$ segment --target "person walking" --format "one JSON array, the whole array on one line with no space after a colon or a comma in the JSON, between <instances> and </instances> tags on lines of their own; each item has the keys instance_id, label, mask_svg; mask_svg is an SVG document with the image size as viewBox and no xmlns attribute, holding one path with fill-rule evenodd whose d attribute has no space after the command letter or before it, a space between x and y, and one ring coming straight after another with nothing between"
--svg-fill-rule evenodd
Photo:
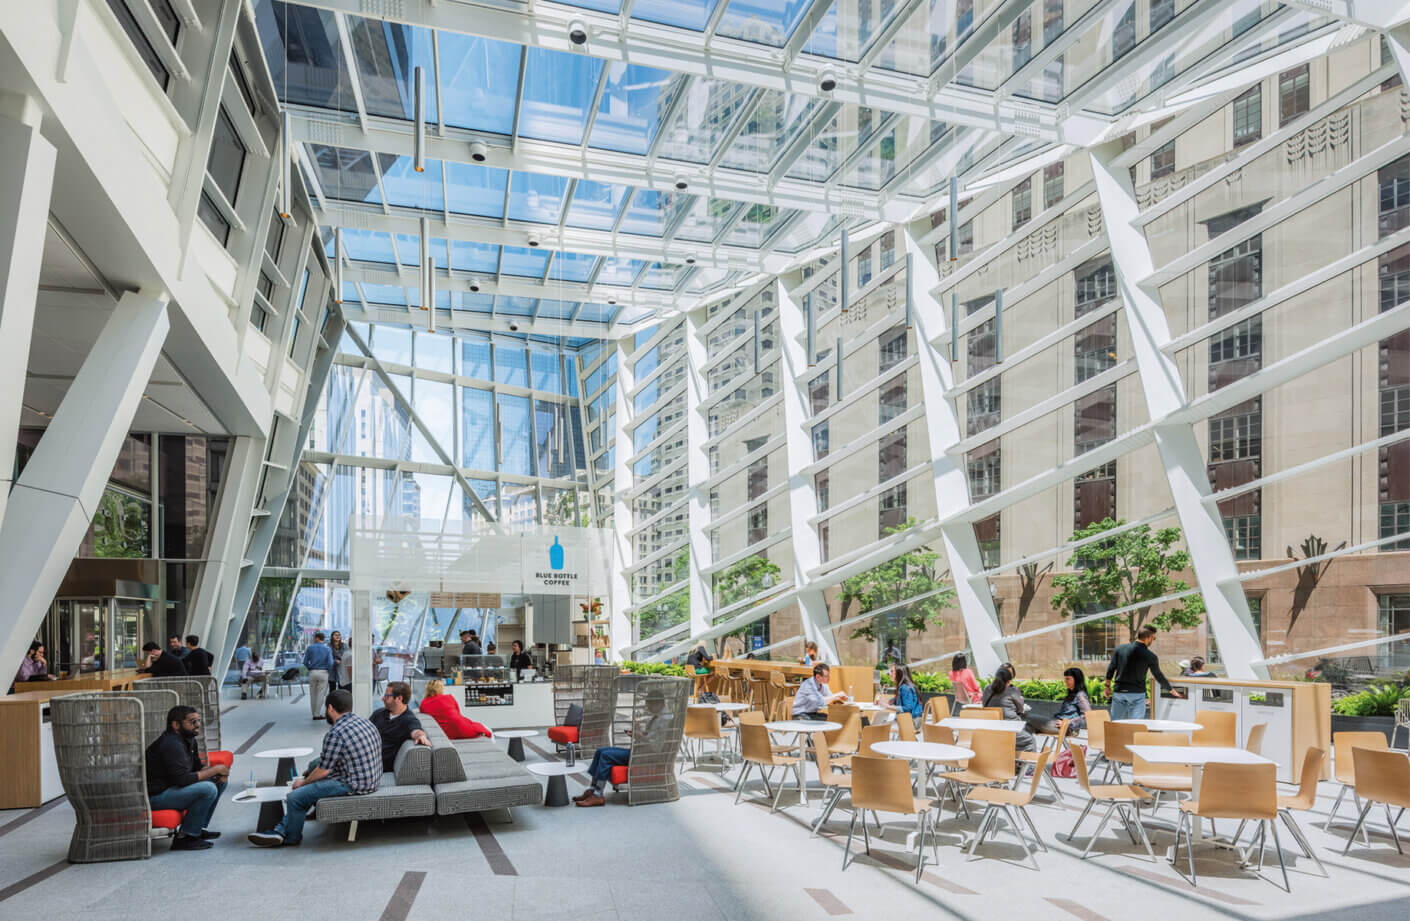
<instances>
[{"instance_id":1,"label":"person walking","mask_svg":"<svg viewBox=\"0 0 1410 921\"><path fill-rule=\"evenodd\" d=\"M245 664L250 658L252 653L250 648L247 644L242 642L235 651L234 656L236 670L242 672Z\"/></svg>"},{"instance_id":2,"label":"person walking","mask_svg":"<svg viewBox=\"0 0 1410 921\"><path fill-rule=\"evenodd\" d=\"M1159 668L1159 657L1150 650L1158 631L1152 625L1145 625L1137 632L1136 641L1118 646L1114 651L1105 676L1105 688L1110 700L1110 718L1114 721L1124 719L1144 719L1147 715L1147 673L1152 674L1163 690L1178 698L1184 698L1184 693L1172 690L1170 684Z\"/></svg>"},{"instance_id":3,"label":"person walking","mask_svg":"<svg viewBox=\"0 0 1410 921\"><path fill-rule=\"evenodd\" d=\"M329 693L330 679L334 673L334 660L332 652L325 642L325 636L321 631L314 634L314 642L307 647L303 657L302 663L308 671L308 692L313 720L325 720L324 707Z\"/></svg>"}]
</instances>

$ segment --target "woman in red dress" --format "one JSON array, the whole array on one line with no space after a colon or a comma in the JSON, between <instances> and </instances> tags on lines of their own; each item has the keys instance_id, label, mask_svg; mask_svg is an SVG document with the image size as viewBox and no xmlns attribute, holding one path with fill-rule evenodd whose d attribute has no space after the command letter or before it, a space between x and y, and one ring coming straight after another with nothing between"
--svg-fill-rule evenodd
<instances>
[{"instance_id":1,"label":"woman in red dress","mask_svg":"<svg viewBox=\"0 0 1410 921\"><path fill-rule=\"evenodd\" d=\"M487 727L464 716L460 712L458 703L452 695L444 693L445 685L442 679L431 679L427 684L424 695L419 707L421 712L432 717L450 739L471 739L481 737L492 737L492 733Z\"/></svg>"}]
</instances>

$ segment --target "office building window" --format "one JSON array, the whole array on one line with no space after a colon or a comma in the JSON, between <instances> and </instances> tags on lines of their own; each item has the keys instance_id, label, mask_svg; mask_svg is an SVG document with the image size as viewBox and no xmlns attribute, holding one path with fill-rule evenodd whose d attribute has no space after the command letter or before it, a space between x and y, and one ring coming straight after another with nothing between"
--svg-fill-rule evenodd
<instances>
[{"instance_id":1,"label":"office building window","mask_svg":"<svg viewBox=\"0 0 1410 921\"><path fill-rule=\"evenodd\" d=\"M758 498L768 490L768 457L763 457L750 464L747 473L747 485L748 499L752 501Z\"/></svg>"},{"instance_id":2,"label":"office building window","mask_svg":"<svg viewBox=\"0 0 1410 921\"><path fill-rule=\"evenodd\" d=\"M1261 515L1248 515L1246 516L1227 516L1222 518L1225 533L1236 560L1252 560L1261 558Z\"/></svg>"},{"instance_id":3,"label":"office building window","mask_svg":"<svg viewBox=\"0 0 1410 921\"><path fill-rule=\"evenodd\" d=\"M223 247L227 244L231 228L230 222L225 218L223 213L209 194L203 191L198 202L198 216L202 222Z\"/></svg>"},{"instance_id":4,"label":"office building window","mask_svg":"<svg viewBox=\"0 0 1410 921\"><path fill-rule=\"evenodd\" d=\"M880 497L878 527L878 538L885 537L889 530L901 527L907 521L907 485L902 483L883 492Z\"/></svg>"},{"instance_id":5,"label":"office building window","mask_svg":"<svg viewBox=\"0 0 1410 921\"><path fill-rule=\"evenodd\" d=\"M1305 63L1279 74L1279 98L1280 126L1310 110L1309 65Z\"/></svg>"},{"instance_id":6,"label":"office building window","mask_svg":"<svg viewBox=\"0 0 1410 921\"><path fill-rule=\"evenodd\" d=\"M214 130L207 166L207 173L232 207L236 205L239 188L247 151L223 105L219 111Z\"/></svg>"},{"instance_id":7,"label":"office building window","mask_svg":"<svg viewBox=\"0 0 1410 921\"><path fill-rule=\"evenodd\" d=\"M824 371L809 382L810 413L815 415L829 406L830 390L830 382L829 371Z\"/></svg>"},{"instance_id":8,"label":"office building window","mask_svg":"<svg viewBox=\"0 0 1410 921\"><path fill-rule=\"evenodd\" d=\"M1016 71L1029 61L1032 56L1032 21L1030 11L1024 10L1014 22L1012 28L1012 64L1011 71Z\"/></svg>"},{"instance_id":9,"label":"office building window","mask_svg":"<svg viewBox=\"0 0 1410 921\"><path fill-rule=\"evenodd\" d=\"M1118 60L1135 47L1136 41L1136 22L1135 18L1136 2L1131 2L1127 7L1116 24L1112 34L1112 62Z\"/></svg>"},{"instance_id":10,"label":"office building window","mask_svg":"<svg viewBox=\"0 0 1410 921\"><path fill-rule=\"evenodd\" d=\"M1381 636L1399 636L1410 632L1410 594L1398 593L1387 593L1377 595L1378 630ZM1403 671L1410 667L1410 643L1403 641L1379 647L1380 667L1384 670Z\"/></svg>"},{"instance_id":11,"label":"office building window","mask_svg":"<svg viewBox=\"0 0 1410 921\"><path fill-rule=\"evenodd\" d=\"M966 460L966 468L971 502L975 502L998 493L1002 487L1000 442L996 439L968 453Z\"/></svg>"},{"instance_id":12,"label":"office building window","mask_svg":"<svg viewBox=\"0 0 1410 921\"><path fill-rule=\"evenodd\" d=\"M1054 206L1062 199L1065 193L1065 165L1063 160L1045 167L1043 185L1045 210Z\"/></svg>"},{"instance_id":13,"label":"office building window","mask_svg":"<svg viewBox=\"0 0 1410 921\"><path fill-rule=\"evenodd\" d=\"M1174 18L1175 12L1175 0L1151 0L1149 14L1150 33L1154 33L1162 28Z\"/></svg>"},{"instance_id":14,"label":"office building window","mask_svg":"<svg viewBox=\"0 0 1410 921\"><path fill-rule=\"evenodd\" d=\"M156 51L154 46L128 7L126 0L108 0L108 5L151 74L163 91L167 91L170 81L170 72ZM162 24L173 45L180 28L180 21L166 0L159 0L150 5L159 20L167 19L170 25Z\"/></svg>"},{"instance_id":15,"label":"office building window","mask_svg":"<svg viewBox=\"0 0 1410 921\"><path fill-rule=\"evenodd\" d=\"M883 334L880 339L879 354L879 371L884 372L905 360L907 356L908 338L907 330L903 327L899 327Z\"/></svg>"},{"instance_id":16,"label":"office building window","mask_svg":"<svg viewBox=\"0 0 1410 921\"><path fill-rule=\"evenodd\" d=\"M1074 454L1078 456L1112 440L1116 434L1116 388L1114 384L1074 400Z\"/></svg>"},{"instance_id":17,"label":"office building window","mask_svg":"<svg viewBox=\"0 0 1410 921\"><path fill-rule=\"evenodd\" d=\"M1233 142L1236 147L1261 139L1262 120L1261 97L1262 84L1256 84L1235 99L1233 105Z\"/></svg>"},{"instance_id":18,"label":"office building window","mask_svg":"<svg viewBox=\"0 0 1410 921\"><path fill-rule=\"evenodd\" d=\"M985 569L993 569L1001 564L1001 551L1000 517L997 513L972 524L980 554L981 564Z\"/></svg>"},{"instance_id":19,"label":"office building window","mask_svg":"<svg viewBox=\"0 0 1410 921\"><path fill-rule=\"evenodd\" d=\"M967 435L972 436L980 433L999 424L1001 415L1001 390L999 377L995 377L969 390L967 396L968 409L967 416Z\"/></svg>"},{"instance_id":20,"label":"office building window","mask_svg":"<svg viewBox=\"0 0 1410 921\"><path fill-rule=\"evenodd\" d=\"M827 511L830 505L830 491L829 472L825 470L815 474L815 492L817 509L818 513Z\"/></svg>"},{"instance_id":21,"label":"office building window","mask_svg":"<svg viewBox=\"0 0 1410 921\"><path fill-rule=\"evenodd\" d=\"M1257 409L1235 415L1222 415L1209 419L1210 462L1216 462L1257 457L1261 455L1261 410Z\"/></svg>"},{"instance_id":22,"label":"office building window","mask_svg":"<svg viewBox=\"0 0 1410 921\"><path fill-rule=\"evenodd\" d=\"M897 233L893 230L889 230L882 237L880 243L880 267L883 272L895 262L896 248L895 242Z\"/></svg>"},{"instance_id":23,"label":"office building window","mask_svg":"<svg viewBox=\"0 0 1410 921\"><path fill-rule=\"evenodd\" d=\"M1379 293L1379 308L1382 312L1396 307L1410 299L1410 247L1403 247L1380 257L1378 269Z\"/></svg>"},{"instance_id":24,"label":"office building window","mask_svg":"<svg viewBox=\"0 0 1410 921\"><path fill-rule=\"evenodd\" d=\"M1380 168L1378 172L1379 213L1378 226L1379 236L1384 237L1410 225L1410 156L1405 156L1386 166Z\"/></svg>"},{"instance_id":25,"label":"office building window","mask_svg":"<svg viewBox=\"0 0 1410 921\"><path fill-rule=\"evenodd\" d=\"M1169 175L1175 171L1175 140L1173 139L1155 150L1150 157L1151 179L1156 179Z\"/></svg>"},{"instance_id":26,"label":"office building window","mask_svg":"<svg viewBox=\"0 0 1410 921\"><path fill-rule=\"evenodd\" d=\"M907 411L907 388L905 375L902 375L881 387L879 391L879 424L884 424L898 417Z\"/></svg>"},{"instance_id":27,"label":"office building window","mask_svg":"<svg viewBox=\"0 0 1410 921\"><path fill-rule=\"evenodd\" d=\"M1032 181L1031 176L1015 187L1012 196L1012 228L1016 229L1031 219L1032 213Z\"/></svg>"},{"instance_id":28,"label":"office building window","mask_svg":"<svg viewBox=\"0 0 1410 921\"><path fill-rule=\"evenodd\" d=\"M1389 542L1378 547L1381 552L1385 552L1410 549L1410 500L1399 502L1382 502L1379 506L1379 538L1384 539L1399 535L1406 535L1405 539Z\"/></svg>"},{"instance_id":29,"label":"office building window","mask_svg":"<svg viewBox=\"0 0 1410 921\"><path fill-rule=\"evenodd\" d=\"M768 535L768 510L767 503L763 503L748 513L748 532L746 538L746 545L752 545L765 539Z\"/></svg>"},{"instance_id":30,"label":"office building window","mask_svg":"<svg viewBox=\"0 0 1410 921\"><path fill-rule=\"evenodd\" d=\"M1114 366L1117 361L1116 343L1117 321L1115 314L1111 314L1080 330L1074 337L1075 383L1080 383Z\"/></svg>"},{"instance_id":31,"label":"office building window","mask_svg":"<svg viewBox=\"0 0 1410 921\"><path fill-rule=\"evenodd\" d=\"M251 307L250 321L251 325L258 331L263 333L267 325L269 314L257 301Z\"/></svg>"},{"instance_id":32,"label":"office building window","mask_svg":"<svg viewBox=\"0 0 1410 921\"><path fill-rule=\"evenodd\" d=\"M1262 293L1262 242L1260 233L1242 242L1211 259L1209 267L1209 296L1210 318L1214 319L1259 298Z\"/></svg>"},{"instance_id":33,"label":"office building window","mask_svg":"<svg viewBox=\"0 0 1410 921\"><path fill-rule=\"evenodd\" d=\"M1116 297L1117 289L1114 268L1108 258L1100 262L1083 265L1074 271L1075 291L1075 315L1079 317Z\"/></svg>"},{"instance_id":34,"label":"office building window","mask_svg":"<svg viewBox=\"0 0 1410 921\"><path fill-rule=\"evenodd\" d=\"M878 483L885 482L903 473L907 464L907 436L904 428L900 431L891 433L882 437L878 443Z\"/></svg>"},{"instance_id":35,"label":"office building window","mask_svg":"<svg viewBox=\"0 0 1410 921\"><path fill-rule=\"evenodd\" d=\"M1116 622L1110 619L1081 623L1073 627L1073 659L1077 661L1108 661L1119 642Z\"/></svg>"},{"instance_id":36,"label":"office building window","mask_svg":"<svg viewBox=\"0 0 1410 921\"><path fill-rule=\"evenodd\" d=\"M814 426L812 430L812 443L815 460L820 460L829 454L829 423L825 421Z\"/></svg>"},{"instance_id":37,"label":"office building window","mask_svg":"<svg viewBox=\"0 0 1410 921\"><path fill-rule=\"evenodd\" d=\"M823 521L818 524L817 529L819 546L820 562L827 562L830 558L830 521Z\"/></svg>"}]
</instances>

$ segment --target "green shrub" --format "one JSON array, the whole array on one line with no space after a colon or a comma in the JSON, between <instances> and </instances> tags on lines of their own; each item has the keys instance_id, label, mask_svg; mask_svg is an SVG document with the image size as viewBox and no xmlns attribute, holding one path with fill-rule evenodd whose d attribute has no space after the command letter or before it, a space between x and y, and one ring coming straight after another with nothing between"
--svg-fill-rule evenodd
<instances>
[{"instance_id":1,"label":"green shrub","mask_svg":"<svg viewBox=\"0 0 1410 921\"><path fill-rule=\"evenodd\" d=\"M678 677L693 677L693 671L688 672L685 666L671 664L627 661L620 664L625 671L635 674L660 675Z\"/></svg>"},{"instance_id":2,"label":"green shrub","mask_svg":"<svg viewBox=\"0 0 1410 921\"><path fill-rule=\"evenodd\" d=\"M1333 702L1332 712L1339 715L1360 717L1381 716L1393 716L1399 699L1410 696L1410 686L1403 687L1391 684L1372 687L1365 691L1343 697Z\"/></svg>"}]
</instances>

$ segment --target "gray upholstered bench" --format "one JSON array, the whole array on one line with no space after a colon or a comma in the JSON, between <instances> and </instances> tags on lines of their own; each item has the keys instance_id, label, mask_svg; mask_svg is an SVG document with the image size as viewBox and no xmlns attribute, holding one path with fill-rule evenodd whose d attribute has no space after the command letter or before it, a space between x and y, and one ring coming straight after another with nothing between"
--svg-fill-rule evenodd
<instances>
[{"instance_id":1,"label":"gray upholstered bench","mask_svg":"<svg viewBox=\"0 0 1410 921\"><path fill-rule=\"evenodd\" d=\"M423 721L423 727L432 741L433 784L436 796L436 814L449 815L537 804L542 798L542 788L536 778L488 739L450 740L433 721Z\"/></svg>"},{"instance_id":2,"label":"gray upholstered bench","mask_svg":"<svg viewBox=\"0 0 1410 921\"><path fill-rule=\"evenodd\" d=\"M407 741L399 750L392 771L385 773L377 790L369 794L321 799L316 806L316 819L326 824L349 822L348 841L355 841L358 821L366 820L429 816L436 814L437 797L432 787L432 749Z\"/></svg>"}]
</instances>

